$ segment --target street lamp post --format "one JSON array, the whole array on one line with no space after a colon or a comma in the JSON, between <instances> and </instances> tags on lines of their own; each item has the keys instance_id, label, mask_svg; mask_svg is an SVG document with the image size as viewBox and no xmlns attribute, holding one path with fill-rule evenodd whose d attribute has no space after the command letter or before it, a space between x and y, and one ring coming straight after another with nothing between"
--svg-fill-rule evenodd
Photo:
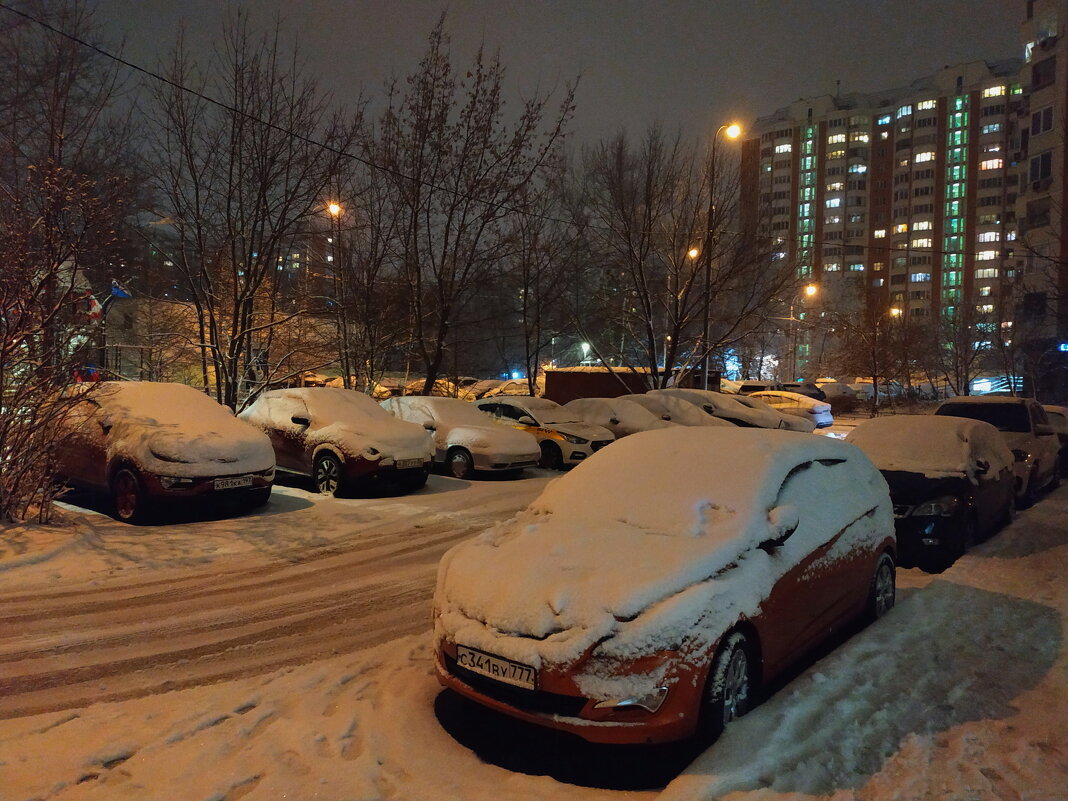
<instances>
[{"instance_id":1,"label":"street lamp post","mask_svg":"<svg viewBox=\"0 0 1068 801\"><path fill-rule=\"evenodd\" d=\"M709 200L707 211L706 225L701 252L704 288L701 342L702 351L700 368L702 376L702 388L707 390L709 385L708 359L710 354L708 346L710 318L709 308L711 301L710 283L711 279L712 256L716 238L715 230L716 226L716 146L720 133L725 132L729 138L735 139L742 133L738 124L725 124L718 127L712 139L709 166L708 184Z\"/></svg>"},{"instance_id":2,"label":"street lamp post","mask_svg":"<svg viewBox=\"0 0 1068 801\"><path fill-rule=\"evenodd\" d=\"M341 253L340 242L342 208L338 202L333 201L328 204L326 209L331 218L331 240L332 271L340 344L339 353L341 365L343 386L347 389L352 389L352 373L350 361L348 325L347 320L347 302L344 271L340 262Z\"/></svg>"}]
</instances>

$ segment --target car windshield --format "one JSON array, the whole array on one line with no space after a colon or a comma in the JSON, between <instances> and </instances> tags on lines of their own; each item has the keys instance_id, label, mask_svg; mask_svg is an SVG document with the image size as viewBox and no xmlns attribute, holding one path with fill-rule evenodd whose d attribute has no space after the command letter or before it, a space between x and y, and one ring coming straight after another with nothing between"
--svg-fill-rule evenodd
<instances>
[{"instance_id":1,"label":"car windshield","mask_svg":"<svg viewBox=\"0 0 1068 801\"><path fill-rule=\"evenodd\" d=\"M581 422L580 417L573 411L561 407L559 408L540 408L532 410L532 415L541 425L550 424L576 423Z\"/></svg>"},{"instance_id":2,"label":"car windshield","mask_svg":"<svg viewBox=\"0 0 1068 801\"><path fill-rule=\"evenodd\" d=\"M946 403L938 409L937 414L973 419L989 423L994 426L1000 431L1012 433L1026 433L1030 431L1030 423L1027 411L1024 405L1017 403Z\"/></svg>"},{"instance_id":3,"label":"car windshield","mask_svg":"<svg viewBox=\"0 0 1068 801\"><path fill-rule=\"evenodd\" d=\"M330 388L315 388L304 393L302 397L312 415L320 425L326 425L337 421L378 420L388 420L392 416L368 396L350 390Z\"/></svg>"}]
</instances>

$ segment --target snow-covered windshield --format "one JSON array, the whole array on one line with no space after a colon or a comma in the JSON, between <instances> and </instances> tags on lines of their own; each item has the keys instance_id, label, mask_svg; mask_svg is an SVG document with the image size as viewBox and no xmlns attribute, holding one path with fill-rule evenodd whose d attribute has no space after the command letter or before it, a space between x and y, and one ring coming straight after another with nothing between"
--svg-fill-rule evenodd
<instances>
[{"instance_id":1,"label":"snow-covered windshield","mask_svg":"<svg viewBox=\"0 0 1068 801\"><path fill-rule=\"evenodd\" d=\"M541 425L550 424L555 424L578 423L582 422L581 418L573 410L569 410L562 407L555 408L543 408L531 410L535 418Z\"/></svg>"},{"instance_id":2,"label":"snow-covered windshield","mask_svg":"<svg viewBox=\"0 0 1068 801\"><path fill-rule=\"evenodd\" d=\"M324 387L305 390L300 394L317 425L326 425L337 421L366 419L377 420L393 420L392 416L370 397L351 390Z\"/></svg>"},{"instance_id":3,"label":"snow-covered windshield","mask_svg":"<svg viewBox=\"0 0 1068 801\"><path fill-rule=\"evenodd\" d=\"M404 404L414 408L423 407L432 418L453 425L462 425L485 426L490 425L492 421L481 411L471 404L463 400L455 398L425 397L410 396L401 400Z\"/></svg>"},{"instance_id":4,"label":"snow-covered windshield","mask_svg":"<svg viewBox=\"0 0 1068 801\"><path fill-rule=\"evenodd\" d=\"M202 392L186 385L170 383L144 382L104 382L93 396L106 412L129 418L149 418L154 426L188 427L199 430L213 423L231 423L235 420L229 409L219 404Z\"/></svg>"}]
</instances>

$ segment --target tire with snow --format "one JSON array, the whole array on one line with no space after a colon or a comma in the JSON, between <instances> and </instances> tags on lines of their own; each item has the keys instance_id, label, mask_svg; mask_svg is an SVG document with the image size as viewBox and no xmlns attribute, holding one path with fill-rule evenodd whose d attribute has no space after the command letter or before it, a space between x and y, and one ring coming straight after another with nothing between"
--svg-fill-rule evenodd
<instances>
[{"instance_id":1,"label":"tire with snow","mask_svg":"<svg viewBox=\"0 0 1068 801\"><path fill-rule=\"evenodd\" d=\"M753 647L746 635L740 631L734 631L725 637L711 664L705 688L703 714L706 732L713 737L718 737L726 725L747 713L756 703L756 666Z\"/></svg>"},{"instance_id":2,"label":"tire with snow","mask_svg":"<svg viewBox=\"0 0 1068 801\"><path fill-rule=\"evenodd\" d=\"M559 446L553 442L545 440L540 444L541 456L539 463L540 467L553 470L563 470L563 457Z\"/></svg>"},{"instance_id":3,"label":"tire with snow","mask_svg":"<svg viewBox=\"0 0 1068 801\"><path fill-rule=\"evenodd\" d=\"M110 482L111 497L115 518L121 521L132 524L144 523L148 518L145 494L140 477L132 467L123 467L116 471Z\"/></svg>"},{"instance_id":4,"label":"tire with snow","mask_svg":"<svg viewBox=\"0 0 1068 801\"><path fill-rule=\"evenodd\" d=\"M889 553L884 552L880 556L871 582L867 607L867 618L871 623L882 617L893 608L896 598L896 568L894 560Z\"/></svg>"},{"instance_id":5,"label":"tire with snow","mask_svg":"<svg viewBox=\"0 0 1068 801\"><path fill-rule=\"evenodd\" d=\"M470 453L466 449L459 447L454 447L448 451L446 458L446 464L449 475L455 478L462 479L467 479L471 477L474 470L473 459Z\"/></svg>"},{"instance_id":6,"label":"tire with snow","mask_svg":"<svg viewBox=\"0 0 1068 801\"><path fill-rule=\"evenodd\" d=\"M344 491L344 484L342 472L342 464L336 455L329 451L323 451L316 456L314 464L313 476L318 493L340 497Z\"/></svg>"}]
</instances>

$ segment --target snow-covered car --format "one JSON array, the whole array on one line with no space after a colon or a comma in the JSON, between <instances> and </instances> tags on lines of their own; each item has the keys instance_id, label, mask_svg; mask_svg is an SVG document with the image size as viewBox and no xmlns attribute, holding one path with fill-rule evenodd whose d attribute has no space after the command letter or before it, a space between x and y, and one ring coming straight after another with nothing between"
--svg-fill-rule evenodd
<instances>
[{"instance_id":1,"label":"snow-covered car","mask_svg":"<svg viewBox=\"0 0 1068 801\"><path fill-rule=\"evenodd\" d=\"M745 395L760 391L778 390L782 387L781 383L775 381L765 380L744 380L738 383L738 388L737 393Z\"/></svg>"},{"instance_id":2,"label":"snow-covered car","mask_svg":"<svg viewBox=\"0 0 1068 801\"><path fill-rule=\"evenodd\" d=\"M707 725L714 734L757 702L761 689L833 631L866 612L876 618L889 611L895 599L895 539L891 504L884 479L861 451L840 441L785 432L720 428L674 427L627 437L555 481L519 516L447 551L439 566L434 605L436 670L440 683L490 708L530 722L606 743L652 743L683 739Z\"/></svg>"},{"instance_id":3,"label":"snow-covered car","mask_svg":"<svg viewBox=\"0 0 1068 801\"><path fill-rule=\"evenodd\" d=\"M638 404L619 398L581 398L570 401L562 406L565 410L590 424L602 427L610 431L616 439L640 432L673 427L675 423L664 421Z\"/></svg>"},{"instance_id":4,"label":"snow-covered car","mask_svg":"<svg viewBox=\"0 0 1068 801\"><path fill-rule=\"evenodd\" d=\"M863 450L887 480L894 509L900 564L938 571L948 567L974 543L987 538L1013 519L1015 508L1014 456L993 425L972 419L931 415L891 415L872 419L859 424L844 440Z\"/></svg>"},{"instance_id":5,"label":"snow-covered car","mask_svg":"<svg viewBox=\"0 0 1068 801\"><path fill-rule=\"evenodd\" d=\"M475 401L475 407L491 415L500 423L528 432L537 439L541 452L540 466L551 469L562 469L566 466L572 466L589 457L594 452L611 443L616 437L604 427L588 424L553 400L528 396L496 396Z\"/></svg>"},{"instance_id":6,"label":"snow-covered car","mask_svg":"<svg viewBox=\"0 0 1068 801\"><path fill-rule=\"evenodd\" d=\"M733 426L734 424L722 419L709 415L695 405L678 397L665 394L655 395L646 393L621 396L625 400L639 404L661 419L666 421L689 426Z\"/></svg>"},{"instance_id":7,"label":"snow-covered car","mask_svg":"<svg viewBox=\"0 0 1068 801\"><path fill-rule=\"evenodd\" d=\"M399 419L418 424L431 433L434 444L434 463L445 466L450 475L457 478L470 478L476 470L518 472L525 468L536 466L541 456L537 441L531 434L498 425L468 402L457 398L422 396L406 396L387 399L381 403L382 407Z\"/></svg>"},{"instance_id":8,"label":"snow-covered car","mask_svg":"<svg viewBox=\"0 0 1068 801\"><path fill-rule=\"evenodd\" d=\"M830 404L799 393L788 391L767 391L751 393L748 397L762 401L772 408L780 412L812 421L815 429L832 426L834 422Z\"/></svg>"},{"instance_id":9,"label":"snow-covered car","mask_svg":"<svg viewBox=\"0 0 1068 801\"><path fill-rule=\"evenodd\" d=\"M805 422L798 418L793 418L776 411L759 400L754 400L744 395L731 395L698 389L680 388L650 390L649 395L674 397L695 405L709 415L724 420L737 426L776 429L795 429L801 431L811 431L812 427L804 427Z\"/></svg>"},{"instance_id":10,"label":"snow-covered car","mask_svg":"<svg viewBox=\"0 0 1068 801\"><path fill-rule=\"evenodd\" d=\"M1049 422L1056 434L1060 445L1060 459L1062 476L1068 471L1068 407L1052 405L1043 405Z\"/></svg>"},{"instance_id":11,"label":"snow-covered car","mask_svg":"<svg viewBox=\"0 0 1068 801\"><path fill-rule=\"evenodd\" d=\"M1015 457L1017 498L1017 504L1022 508L1035 504L1042 489L1052 489L1060 484L1059 442L1042 406L1033 398L986 396L961 396L943 402L935 411L936 415L963 417L988 422L998 430Z\"/></svg>"},{"instance_id":12,"label":"snow-covered car","mask_svg":"<svg viewBox=\"0 0 1068 801\"><path fill-rule=\"evenodd\" d=\"M108 382L93 386L72 409L65 422L55 450L58 475L72 487L110 494L115 518L129 523L144 522L163 506L179 503L219 501L255 506L268 503L275 474L275 454L266 435L234 417L231 411L200 391L186 385L151 382Z\"/></svg>"},{"instance_id":13,"label":"snow-covered car","mask_svg":"<svg viewBox=\"0 0 1068 801\"><path fill-rule=\"evenodd\" d=\"M762 399L754 396L758 393L753 393L749 395L740 395L735 399L738 403L762 414L777 415L779 427L789 430L807 433L815 429L815 422L807 417L787 413L786 411L774 408Z\"/></svg>"},{"instance_id":14,"label":"snow-covered car","mask_svg":"<svg viewBox=\"0 0 1068 801\"><path fill-rule=\"evenodd\" d=\"M366 394L338 388L322 387L275 390L263 393L239 417L267 434L274 449L278 471L311 477L320 493L341 496L361 486L388 482L406 490L418 489L425 484L430 468L434 448L429 436L421 426L398 420Z\"/></svg>"},{"instance_id":15,"label":"snow-covered car","mask_svg":"<svg viewBox=\"0 0 1068 801\"><path fill-rule=\"evenodd\" d=\"M779 391L791 392L803 395L821 401L827 400L827 397L823 389L813 382L800 381L798 382L785 382L779 387Z\"/></svg>"},{"instance_id":16,"label":"snow-covered car","mask_svg":"<svg viewBox=\"0 0 1068 801\"><path fill-rule=\"evenodd\" d=\"M435 397L441 397L458 398L469 401L474 400L474 395L465 388L446 378L439 378L434 381L429 395ZM425 387L425 379L419 378L408 381L404 386L403 395L422 395Z\"/></svg>"},{"instance_id":17,"label":"snow-covered car","mask_svg":"<svg viewBox=\"0 0 1068 801\"><path fill-rule=\"evenodd\" d=\"M502 381L496 386L484 392L482 397L492 397L500 395L505 395L530 396L530 385L527 379L509 379ZM535 395L540 396L544 390L544 383L541 379L535 380Z\"/></svg>"}]
</instances>

